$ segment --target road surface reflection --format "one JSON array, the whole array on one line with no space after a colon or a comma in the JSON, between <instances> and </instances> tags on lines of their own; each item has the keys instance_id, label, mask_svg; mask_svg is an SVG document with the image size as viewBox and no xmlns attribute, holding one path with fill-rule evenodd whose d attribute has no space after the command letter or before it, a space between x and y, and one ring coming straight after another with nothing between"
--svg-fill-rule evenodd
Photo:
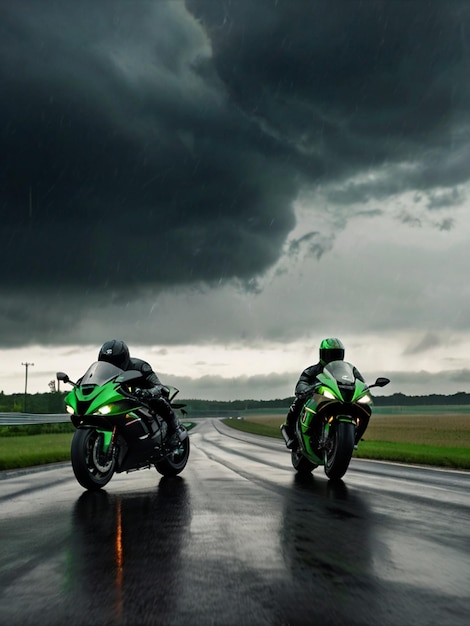
<instances>
[{"instance_id":1,"label":"road surface reflection","mask_svg":"<svg viewBox=\"0 0 470 626\"><path fill-rule=\"evenodd\" d=\"M173 611L178 601L178 581L184 562L181 551L188 534L191 517L189 490L183 478L161 478L155 493L112 495L105 492L84 492L77 501L72 514L73 528L68 577L74 592L79 594L82 605L91 623L124 623L128 621L145 623L153 615L162 619Z\"/></svg>"}]
</instances>

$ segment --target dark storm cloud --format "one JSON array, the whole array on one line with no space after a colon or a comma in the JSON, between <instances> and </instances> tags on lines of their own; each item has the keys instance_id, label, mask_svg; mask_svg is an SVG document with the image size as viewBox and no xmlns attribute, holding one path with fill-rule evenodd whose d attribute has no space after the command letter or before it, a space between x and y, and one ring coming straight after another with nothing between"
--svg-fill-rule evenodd
<instances>
[{"instance_id":1,"label":"dark storm cloud","mask_svg":"<svg viewBox=\"0 0 470 626\"><path fill-rule=\"evenodd\" d=\"M214 3L209 0L190 0L188 4L209 31L214 50L214 66L238 106L259 123L264 132L291 149L289 156L306 184L334 182L326 196L330 202L347 204L381 198L409 189L426 189L436 186L454 187L469 178L468 74L470 67L468 20L470 8L465 2L357 2L343 1L291 2L287 0L233 3ZM348 178L372 168L381 171L380 179L362 182L346 182ZM403 163L408 167L399 169L392 167Z\"/></svg>"},{"instance_id":2,"label":"dark storm cloud","mask_svg":"<svg viewBox=\"0 0 470 626\"><path fill-rule=\"evenodd\" d=\"M470 12L467 2L297 2L293 0L241 2L119 2L24 0L2 5L0 19L0 138L3 158L0 165L1 255L1 287L11 289L37 287L52 291L65 291L65 285L115 293L144 285L158 289L170 284L215 283L237 278L249 282L277 261L294 222L292 203L303 188L334 182L329 200L346 204L409 189L443 186L450 189L433 196L433 203L456 203L454 188L468 179L467 155L469 42L466 26ZM383 177L372 185L353 185L345 180L369 168L383 168L410 161L415 167L399 179ZM326 246L318 236L310 241L319 257Z\"/></svg>"},{"instance_id":3,"label":"dark storm cloud","mask_svg":"<svg viewBox=\"0 0 470 626\"><path fill-rule=\"evenodd\" d=\"M301 237L293 240L289 243L288 251L288 255L296 257L303 251L308 255L318 259L322 257L324 253L331 249L332 244L331 239L323 237L321 233L315 231L307 233Z\"/></svg>"},{"instance_id":4,"label":"dark storm cloud","mask_svg":"<svg viewBox=\"0 0 470 626\"><path fill-rule=\"evenodd\" d=\"M92 288L139 284L166 284L251 276L272 264L294 219L288 207L294 191L293 183L282 179L280 163L268 162L267 144L228 100L210 65L210 48L203 32L181 3L24 2L2 9L1 44L2 101L0 111L3 160L0 172L2 224L3 285L57 285L69 280Z\"/></svg>"}]
</instances>

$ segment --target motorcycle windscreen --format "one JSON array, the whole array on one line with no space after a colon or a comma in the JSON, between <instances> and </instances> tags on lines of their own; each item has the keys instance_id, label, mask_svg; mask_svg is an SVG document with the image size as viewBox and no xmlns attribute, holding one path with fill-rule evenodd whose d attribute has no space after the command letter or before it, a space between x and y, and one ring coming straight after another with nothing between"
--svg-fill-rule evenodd
<instances>
[{"instance_id":1,"label":"motorcycle windscreen","mask_svg":"<svg viewBox=\"0 0 470 626\"><path fill-rule=\"evenodd\" d=\"M323 373L331 377L340 383L345 384L355 384L355 379L353 366L349 362L343 361L333 361L326 365L323 371Z\"/></svg>"},{"instance_id":2,"label":"motorcycle windscreen","mask_svg":"<svg viewBox=\"0 0 470 626\"><path fill-rule=\"evenodd\" d=\"M123 373L123 370L109 363L102 361L97 361L92 364L85 373L80 381L80 385L102 385L119 375Z\"/></svg>"}]
</instances>

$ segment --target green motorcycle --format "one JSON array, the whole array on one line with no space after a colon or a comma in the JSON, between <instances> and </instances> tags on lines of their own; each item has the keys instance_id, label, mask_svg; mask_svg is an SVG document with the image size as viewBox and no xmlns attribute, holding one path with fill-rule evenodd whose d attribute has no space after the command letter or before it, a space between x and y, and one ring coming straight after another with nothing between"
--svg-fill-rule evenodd
<instances>
[{"instance_id":1,"label":"green motorcycle","mask_svg":"<svg viewBox=\"0 0 470 626\"><path fill-rule=\"evenodd\" d=\"M77 384L69 380L68 374L57 372L57 380L74 385L65 398L66 409L76 430L71 443L71 462L76 479L85 489L94 490L102 488L110 481L114 473L128 472L154 466L162 476L175 476L185 468L189 457L190 445L187 430L183 427L178 448L168 446L167 423L153 411L150 404L136 393L143 375L135 370L125 371L107 362L97 361L91 365ZM185 404L174 404L173 400L178 392L177 388L167 387L169 401L173 409L181 409Z\"/></svg>"},{"instance_id":2,"label":"green motorcycle","mask_svg":"<svg viewBox=\"0 0 470 626\"><path fill-rule=\"evenodd\" d=\"M341 479L347 471L355 447L367 428L372 411L373 402L370 393L371 387L383 387L391 381L387 378L379 377L371 386L357 378L353 365L345 361L331 361L317 377L318 382L314 385L311 397L306 400L296 424L296 442L291 451L291 458L293 466L299 474L308 474L317 467L323 465L325 473L330 479ZM280 430L287 444L289 438L283 425Z\"/></svg>"}]
</instances>

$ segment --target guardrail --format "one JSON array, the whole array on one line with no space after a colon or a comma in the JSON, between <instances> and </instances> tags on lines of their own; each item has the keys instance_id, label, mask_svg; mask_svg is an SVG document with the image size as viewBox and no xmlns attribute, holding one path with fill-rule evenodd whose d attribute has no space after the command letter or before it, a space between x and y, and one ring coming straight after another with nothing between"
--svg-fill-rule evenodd
<instances>
[{"instance_id":1,"label":"guardrail","mask_svg":"<svg viewBox=\"0 0 470 626\"><path fill-rule=\"evenodd\" d=\"M8 426L21 425L36 424L59 423L64 423L70 421L70 416L67 414L39 414L17 413L0 413L0 426Z\"/></svg>"},{"instance_id":2,"label":"guardrail","mask_svg":"<svg viewBox=\"0 0 470 626\"><path fill-rule=\"evenodd\" d=\"M14 413L0 413L0 426L9 426L35 424L65 423L70 421L70 415L66 413L62 414L32 414L16 412ZM225 410L215 411L208 411L196 410L187 413L180 419L188 420L194 418L205 418L209 417L218 418L225 418L229 417L235 419L242 419L237 412Z\"/></svg>"}]
</instances>

